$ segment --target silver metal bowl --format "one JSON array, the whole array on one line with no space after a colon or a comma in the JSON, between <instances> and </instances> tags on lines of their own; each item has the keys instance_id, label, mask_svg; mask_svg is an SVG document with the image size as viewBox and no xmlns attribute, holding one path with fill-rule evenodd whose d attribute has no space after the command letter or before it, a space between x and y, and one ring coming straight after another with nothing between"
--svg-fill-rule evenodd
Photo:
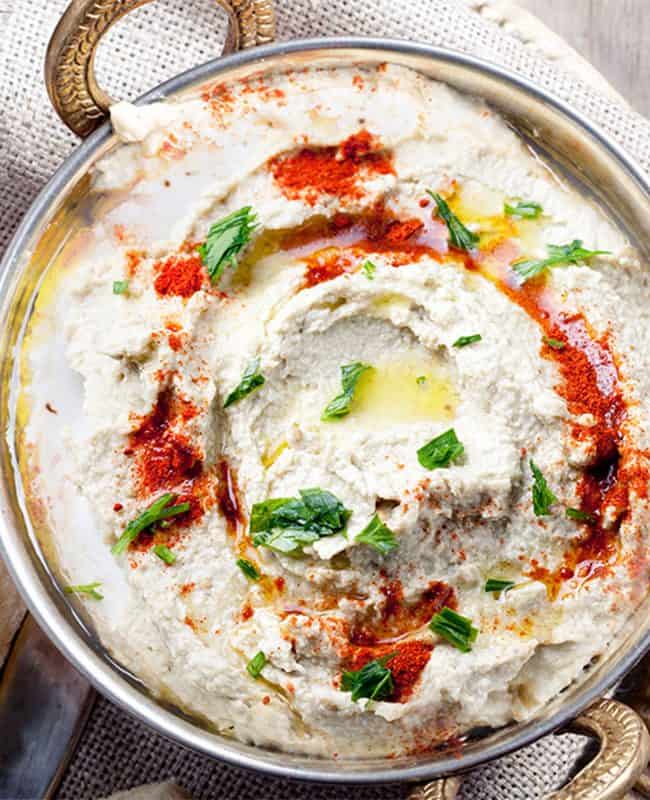
<instances>
[{"instance_id":1,"label":"silver metal bowl","mask_svg":"<svg viewBox=\"0 0 650 800\"><path fill-rule=\"evenodd\" d=\"M577 728L609 740L608 747L586 775L603 780L598 794L588 794L585 783L556 797L616 798L637 779L649 757L647 734L639 719L627 706L599 699L625 675L650 647L650 602L641 607L606 654L586 672L583 680L568 688L532 720L468 738L460 754L443 752L386 760L338 761L305 757L248 746L208 730L173 707L153 697L141 683L111 658L86 620L60 591L29 515L16 458L16 424L13 389L18 381L16 355L42 274L66 235L66 220L88 191L88 169L116 143L109 123L103 122L70 156L38 196L20 226L3 260L0 303L2 370L0 417L5 434L0 459L0 539L2 552L27 605L51 639L100 692L161 733L189 747L230 763L287 778L338 783L386 783L429 780L465 771L524 746L578 718ZM646 256L650 255L650 185L639 167L608 137L565 103L513 73L479 59L424 44L392 40L345 37L270 44L214 60L171 79L137 100L138 104L177 97L203 83L308 66L388 63L403 65L488 101L547 159L596 198ZM79 133L85 134L103 120L109 100L93 81L92 55L102 33L126 8L117 0L109 18L85 52L80 43L81 14L88 12L93 0L74 3L56 32L48 57L48 88L59 114ZM231 47L272 39L273 18L267 0L256 0L257 28L252 33L242 8L231 9ZM433 792L452 791L455 784L438 782L427 790ZM77 101L67 92L72 78L79 81Z\"/></svg>"}]
</instances>

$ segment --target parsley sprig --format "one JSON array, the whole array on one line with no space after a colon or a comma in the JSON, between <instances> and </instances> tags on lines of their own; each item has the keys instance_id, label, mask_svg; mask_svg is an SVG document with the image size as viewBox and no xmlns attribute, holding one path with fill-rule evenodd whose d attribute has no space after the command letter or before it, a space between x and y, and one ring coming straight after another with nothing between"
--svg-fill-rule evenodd
<instances>
[{"instance_id":1,"label":"parsley sprig","mask_svg":"<svg viewBox=\"0 0 650 800\"><path fill-rule=\"evenodd\" d=\"M454 461L461 457L464 452L464 446L458 439L454 429L452 428L436 437L422 447L417 452L418 462L427 469L432 470L447 467Z\"/></svg>"},{"instance_id":2,"label":"parsley sprig","mask_svg":"<svg viewBox=\"0 0 650 800\"><path fill-rule=\"evenodd\" d=\"M535 463L530 459L530 466L533 476L532 495L534 512L536 516L545 516L550 514L550 506L558 502L558 499L549 487L545 478Z\"/></svg>"},{"instance_id":3,"label":"parsley sprig","mask_svg":"<svg viewBox=\"0 0 650 800\"><path fill-rule=\"evenodd\" d=\"M343 673L341 683L341 690L351 692L351 700L355 702L363 697L369 700L380 700L387 699L394 692L394 684L391 670L385 664L396 655L392 653L367 663L361 669L354 671L347 671Z\"/></svg>"},{"instance_id":4,"label":"parsley sprig","mask_svg":"<svg viewBox=\"0 0 650 800\"><path fill-rule=\"evenodd\" d=\"M83 584L74 585L70 585L64 588L65 593L72 594L84 594L96 600L102 600L104 596L97 588L102 586L101 582L93 582L93 583L82 585Z\"/></svg>"},{"instance_id":5,"label":"parsley sprig","mask_svg":"<svg viewBox=\"0 0 650 800\"><path fill-rule=\"evenodd\" d=\"M376 270L376 266L371 260L367 259L362 265L361 269L368 280L374 280Z\"/></svg>"},{"instance_id":6,"label":"parsley sprig","mask_svg":"<svg viewBox=\"0 0 650 800\"><path fill-rule=\"evenodd\" d=\"M393 532L385 525L376 513L366 527L356 536L355 541L370 545L382 554L386 554L398 547L398 542Z\"/></svg>"},{"instance_id":7,"label":"parsley sprig","mask_svg":"<svg viewBox=\"0 0 650 800\"><path fill-rule=\"evenodd\" d=\"M248 364L237 387L232 391L227 396L223 406L225 408L242 399L260 387L265 383L265 377L259 371L260 359L256 358Z\"/></svg>"},{"instance_id":8,"label":"parsley sprig","mask_svg":"<svg viewBox=\"0 0 650 800\"><path fill-rule=\"evenodd\" d=\"M479 240L479 236L470 231L464 226L456 215L452 212L447 203L440 195L427 189L428 194L435 200L438 210L438 214L447 226L449 233L449 239L451 244L458 249L468 251L474 249Z\"/></svg>"},{"instance_id":9,"label":"parsley sprig","mask_svg":"<svg viewBox=\"0 0 650 800\"><path fill-rule=\"evenodd\" d=\"M255 581L260 580L261 576L254 564L245 558L237 558L236 564L248 580Z\"/></svg>"},{"instance_id":10,"label":"parsley sprig","mask_svg":"<svg viewBox=\"0 0 650 800\"><path fill-rule=\"evenodd\" d=\"M175 563L176 559L176 555L166 546L161 544L157 544L152 548L155 555L167 565L169 566Z\"/></svg>"},{"instance_id":11,"label":"parsley sprig","mask_svg":"<svg viewBox=\"0 0 650 800\"><path fill-rule=\"evenodd\" d=\"M217 283L227 265L234 269L237 264L237 257L250 240L252 231L257 227L256 216L251 206L245 206L213 224L210 228L205 242L199 248L199 253L206 267L212 283Z\"/></svg>"},{"instance_id":12,"label":"parsley sprig","mask_svg":"<svg viewBox=\"0 0 650 800\"><path fill-rule=\"evenodd\" d=\"M472 624L470 619L459 614L448 607L445 607L433 617L429 624L429 628L435 633L449 642L455 647L463 652L469 652L478 635L478 630Z\"/></svg>"},{"instance_id":13,"label":"parsley sprig","mask_svg":"<svg viewBox=\"0 0 650 800\"><path fill-rule=\"evenodd\" d=\"M120 537L110 550L115 555L122 554L137 537L143 531L160 522L189 511L191 503L185 502L175 505L176 495L171 493L164 493L137 517L129 523Z\"/></svg>"},{"instance_id":14,"label":"parsley sprig","mask_svg":"<svg viewBox=\"0 0 650 800\"><path fill-rule=\"evenodd\" d=\"M543 212L543 207L538 203L531 201L519 201L516 205L512 205L506 202L504 204L504 213L511 216L528 219L537 219Z\"/></svg>"},{"instance_id":15,"label":"parsley sprig","mask_svg":"<svg viewBox=\"0 0 650 800\"><path fill-rule=\"evenodd\" d=\"M541 274L550 267L563 264L577 264L582 261L586 261L596 255L609 254L610 251L600 250L590 250L583 248L581 240L577 239L566 245L547 244L548 258L540 260L521 260L513 263L512 267L519 277L519 282L523 283Z\"/></svg>"},{"instance_id":16,"label":"parsley sprig","mask_svg":"<svg viewBox=\"0 0 650 800\"><path fill-rule=\"evenodd\" d=\"M499 594L510 589L515 585L515 581L493 578L488 578L485 584L484 591L487 593L497 593Z\"/></svg>"},{"instance_id":17,"label":"parsley sprig","mask_svg":"<svg viewBox=\"0 0 650 800\"><path fill-rule=\"evenodd\" d=\"M453 347L460 348L464 347L471 344L478 342L482 340L481 334L473 334L471 335L461 336L453 343Z\"/></svg>"},{"instance_id":18,"label":"parsley sprig","mask_svg":"<svg viewBox=\"0 0 650 800\"><path fill-rule=\"evenodd\" d=\"M343 417L350 413L351 407L358 382L362 374L373 368L369 365L361 362L356 362L349 364L340 367L341 375L342 392L329 402L322 413L321 418L324 421L329 421Z\"/></svg>"},{"instance_id":19,"label":"parsley sprig","mask_svg":"<svg viewBox=\"0 0 650 800\"><path fill-rule=\"evenodd\" d=\"M351 514L331 492L317 488L300 490L299 497L271 499L252 505L250 521L250 531L253 535L253 545L267 547L277 552L293 556L300 555L304 546L314 543L320 539L343 531Z\"/></svg>"},{"instance_id":20,"label":"parsley sprig","mask_svg":"<svg viewBox=\"0 0 650 800\"><path fill-rule=\"evenodd\" d=\"M258 651L247 664L246 668L249 674L253 679L257 679L268 662L266 655L262 651Z\"/></svg>"},{"instance_id":21,"label":"parsley sprig","mask_svg":"<svg viewBox=\"0 0 650 800\"><path fill-rule=\"evenodd\" d=\"M567 518L580 522L585 522L589 524L593 524L596 520L595 516L592 514L576 508L568 507L565 512Z\"/></svg>"}]
</instances>

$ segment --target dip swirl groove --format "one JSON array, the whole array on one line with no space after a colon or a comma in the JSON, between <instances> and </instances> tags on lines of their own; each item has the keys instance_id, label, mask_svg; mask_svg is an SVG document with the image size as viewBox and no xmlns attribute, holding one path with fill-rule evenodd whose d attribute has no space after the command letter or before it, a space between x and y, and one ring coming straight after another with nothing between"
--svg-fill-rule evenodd
<instances>
[{"instance_id":1,"label":"dip swirl groove","mask_svg":"<svg viewBox=\"0 0 650 800\"><path fill-rule=\"evenodd\" d=\"M83 423L67 427L61 468L95 521L83 537L101 542L111 568L79 555L79 542L56 536L64 570L75 587L102 578L104 601L87 603L107 646L154 690L241 740L298 752L351 758L417 752L455 741L474 727L528 718L600 655L648 589L648 283L639 257L597 208L558 179L487 106L403 68L313 70L209 88L183 102L113 109L113 124L124 145L106 157L94 173L97 207L59 277L56 302L38 309L26 358L34 384L49 373L47 327L63 326L68 367L84 379ZM55 495L46 442L57 419L33 402L28 433L36 493L54 517ZM212 228L234 218L251 226L230 263L210 264ZM110 545L164 493L171 495L158 520L143 527L122 555L110 556ZM112 592L122 594L120 614L101 611ZM504 582L502 591L486 591L487 580ZM359 372L347 387L341 369ZM342 413L324 414L335 398Z\"/></svg>"}]
</instances>

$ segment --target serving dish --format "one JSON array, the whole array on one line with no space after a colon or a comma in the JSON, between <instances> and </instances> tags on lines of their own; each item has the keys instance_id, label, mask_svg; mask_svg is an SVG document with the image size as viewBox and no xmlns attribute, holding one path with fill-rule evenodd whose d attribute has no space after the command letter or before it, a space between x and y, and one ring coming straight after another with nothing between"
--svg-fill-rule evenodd
<instances>
[{"instance_id":1,"label":"serving dish","mask_svg":"<svg viewBox=\"0 0 650 800\"><path fill-rule=\"evenodd\" d=\"M648 757L648 737L638 715L612 700L596 701L629 670L650 646L647 602L630 620L616 648L592 669L586 680L566 691L533 720L466 741L460 754L439 754L383 761L328 762L258 750L233 742L206 730L148 695L146 689L111 660L82 616L64 599L49 568L34 519L29 518L16 460L16 421L12 390L18 379L14 356L43 274L65 241L71 219L88 189L87 170L114 144L109 126L101 125L111 101L93 79L93 54L102 35L114 21L141 2L84 2L72 4L54 35L47 60L48 89L57 111L76 133L90 137L60 169L32 206L5 257L2 288L3 354L2 424L8 435L2 445L2 547L16 581L41 625L76 666L105 694L161 732L210 755L286 777L337 782L379 783L428 780L468 769L524 745L578 717L576 728L594 733L609 745L594 764L558 797L618 797L636 780ZM264 0L230 6L227 49L261 47L200 66L168 82L141 98L139 103L179 95L209 80L242 78L254 72L327 64L391 62L404 65L487 99L548 158L594 194L648 257L649 188L641 172L613 143L559 101L511 74L475 59L428 46L386 40L352 39L312 40L273 45L273 12ZM431 783L426 796L454 792L454 782Z\"/></svg>"}]
</instances>

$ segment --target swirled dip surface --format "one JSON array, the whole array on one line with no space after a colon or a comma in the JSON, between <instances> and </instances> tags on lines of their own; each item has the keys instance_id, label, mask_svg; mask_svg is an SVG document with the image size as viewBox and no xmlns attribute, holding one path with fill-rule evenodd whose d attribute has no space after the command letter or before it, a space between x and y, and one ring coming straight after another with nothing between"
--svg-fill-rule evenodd
<instances>
[{"instance_id":1,"label":"swirled dip surface","mask_svg":"<svg viewBox=\"0 0 650 800\"><path fill-rule=\"evenodd\" d=\"M305 753L351 758L422 751L476 727L528 718L600 656L647 591L650 306L647 273L624 237L597 208L552 174L490 108L402 68L311 71L212 87L176 103L113 107L113 124L122 143L94 171L94 220L78 236L49 304L43 304L32 323L31 384L49 392L50 411L33 399L27 437L41 502L50 518L67 580L74 585L100 581L104 600L86 600L104 643L154 691L239 740ZM242 216L257 226L215 280L215 223L246 207ZM123 553L110 554L127 525L167 492L179 510L136 534ZM82 376L83 403L69 404L59 387L73 375ZM486 581L506 581L507 591L486 591ZM51 353L57 341L65 350L65 362ZM337 416L324 412L340 394ZM346 395L341 369L349 366Z\"/></svg>"}]
</instances>

